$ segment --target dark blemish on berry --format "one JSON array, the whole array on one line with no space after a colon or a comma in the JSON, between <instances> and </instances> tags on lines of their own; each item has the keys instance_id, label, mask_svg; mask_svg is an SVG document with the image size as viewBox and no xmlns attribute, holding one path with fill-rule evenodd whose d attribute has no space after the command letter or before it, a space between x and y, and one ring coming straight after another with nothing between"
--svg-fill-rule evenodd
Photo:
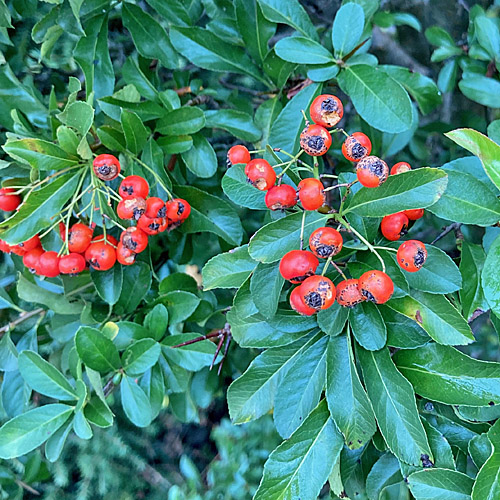
<instances>
[{"instance_id":1,"label":"dark blemish on berry","mask_svg":"<svg viewBox=\"0 0 500 500\"><path fill-rule=\"evenodd\" d=\"M181 215L184 211L185 210L185 206L182 202L178 202L178 206L177 215Z\"/></svg>"},{"instance_id":2,"label":"dark blemish on berry","mask_svg":"<svg viewBox=\"0 0 500 500\"><path fill-rule=\"evenodd\" d=\"M134 191L133 187L131 186L122 186L122 188L121 188L123 192L129 195L133 195Z\"/></svg>"},{"instance_id":3,"label":"dark blemish on berry","mask_svg":"<svg viewBox=\"0 0 500 500\"><path fill-rule=\"evenodd\" d=\"M420 315L420 310L417 310L415 314L415 318L416 320L419 324L423 324L423 320L421 314Z\"/></svg>"},{"instance_id":4,"label":"dark blemish on berry","mask_svg":"<svg viewBox=\"0 0 500 500\"><path fill-rule=\"evenodd\" d=\"M407 225L403 225L399 234L401 236L403 236L407 234L408 232L408 227Z\"/></svg>"},{"instance_id":5,"label":"dark blemish on berry","mask_svg":"<svg viewBox=\"0 0 500 500\"><path fill-rule=\"evenodd\" d=\"M495 403L492 401L491 401L487 404L490 406L495 406Z\"/></svg>"},{"instance_id":6,"label":"dark blemish on berry","mask_svg":"<svg viewBox=\"0 0 500 500\"><path fill-rule=\"evenodd\" d=\"M424 251L422 249L418 249L418 250L414 258L414 263L415 267L420 268L422 267L425 262L426 258Z\"/></svg>"},{"instance_id":7,"label":"dark blemish on berry","mask_svg":"<svg viewBox=\"0 0 500 500\"><path fill-rule=\"evenodd\" d=\"M105 165L98 167L98 171L100 175L106 176L110 175L111 171L111 167L107 165Z\"/></svg>"},{"instance_id":8,"label":"dark blemish on berry","mask_svg":"<svg viewBox=\"0 0 500 500\"><path fill-rule=\"evenodd\" d=\"M295 281L302 282L307 278L313 275L313 271L309 271L303 275L294 277L291 278L290 281Z\"/></svg>"},{"instance_id":9,"label":"dark blemish on berry","mask_svg":"<svg viewBox=\"0 0 500 500\"><path fill-rule=\"evenodd\" d=\"M361 145L358 141L355 141L355 143L352 147L351 149L350 156L355 159L360 159L364 157L366 155L367 149Z\"/></svg>"},{"instance_id":10,"label":"dark blemish on berry","mask_svg":"<svg viewBox=\"0 0 500 500\"><path fill-rule=\"evenodd\" d=\"M335 251L337 247L330 245L321 244L316 247L316 252L320 257L325 258L329 257L330 255L334 254Z\"/></svg>"},{"instance_id":11,"label":"dark blemish on berry","mask_svg":"<svg viewBox=\"0 0 500 500\"><path fill-rule=\"evenodd\" d=\"M166 206L163 206L162 208L157 211L157 217L160 218L164 218L166 215Z\"/></svg>"},{"instance_id":12,"label":"dark blemish on berry","mask_svg":"<svg viewBox=\"0 0 500 500\"><path fill-rule=\"evenodd\" d=\"M135 220L139 220L142 215L144 214L145 210L140 208L134 208L133 211L133 217Z\"/></svg>"},{"instance_id":13,"label":"dark blemish on berry","mask_svg":"<svg viewBox=\"0 0 500 500\"><path fill-rule=\"evenodd\" d=\"M424 468L429 468L434 467L434 463L430 460L429 455L425 454L422 454L420 458L422 462L422 464Z\"/></svg>"},{"instance_id":14,"label":"dark blemish on berry","mask_svg":"<svg viewBox=\"0 0 500 500\"><path fill-rule=\"evenodd\" d=\"M372 302L376 302L375 297L370 292L366 290L362 290L361 293L366 299Z\"/></svg>"},{"instance_id":15,"label":"dark blemish on berry","mask_svg":"<svg viewBox=\"0 0 500 500\"><path fill-rule=\"evenodd\" d=\"M338 106L336 101L330 98L326 98L328 99L323 100L321 104L321 110L328 113L337 112L338 110Z\"/></svg>"},{"instance_id":16,"label":"dark blemish on berry","mask_svg":"<svg viewBox=\"0 0 500 500\"><path fill-rule=\"evenodd\" d=\"M161 224L155 223L150 223L148 226L148 228L154 231L157 231L159 229L160 225Z\"/></svg>"},{"instance_id":17,"label":"dark blemish on berry","mask_svg":"<svg viewBox=\"0 0 500 500\"><path fill-rule=\"evenodd\" d=\"M383 162L379 160L376 160L371 163L370 163L369 167L372 172L379 177L383 176L385 173L385 166Z\"/></svg>"},{"instance_id":18,"label":"dark blemish on berry","mask_svg":"<svg viewBox=\"0 0 500 500\"><path fill-rule=\"evenodd\" d=\"M322 136L311 136L307 141L307 145L310 149L311 150L317 152L323 151L325 148L325 142Z\"/></svg>"},{"instance_id":19,"label":"dark blemish on berry","mask_svg":"<svg viewBox=\"0 0 500 500\"><path fill-rule=\"evenodd\" d=\"M304 300L306 304L307 305L312 308L316 309L320 309L323 304L323 300L320 293L314 291L305 295Z\"/></svg>"}]
</instances>

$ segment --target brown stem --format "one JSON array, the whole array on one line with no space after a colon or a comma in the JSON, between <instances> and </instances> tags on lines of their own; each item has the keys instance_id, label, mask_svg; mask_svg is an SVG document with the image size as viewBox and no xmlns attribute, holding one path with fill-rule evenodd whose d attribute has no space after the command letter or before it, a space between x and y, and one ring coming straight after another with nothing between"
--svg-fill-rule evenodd
<instances>
[{"instance_id":1,"label":"brown stem","mask_svg":"<svg viewBox=\"0 0 500 500\"><path fill-rule=\"evenodd\" d=\"M173 348L177 348L193 344L201 341L206 340L217 337L223 335L224 330L217 330L217 331L210 333L206 335L200 336L185 342L172 346L169 347Z\"/></svg>"},{"instance_id":2,"label":"brown stem","mask_svg":"<svg viewBox=\"0 0 500 500\"><path fill-rule=\"evenodd\" d=\"M355 48L342 58L342 62L345 62L354 55L357 51L358 50L369 41L370 38L367 38L355 47Z\"/></svg>"},{"instance_id":3,"label":"brown stem","mask_svg":"<svg viewBox=\"0 0 500 500\"><path fill-rule=\"evenodd\" d=\"M39 496L40 494L41 493L26 483L18 479L15 480L16 484L17 484L25 490L29 492L34 495Z\"/></svg>"},{"instance_id":4,"label":"brown stem","mask_svg":"<svg viewBox=\"0 0 500 500\"><path fill-rule=\"evenodd\" d=\"M173 154L170 159L167 166L168 171L173 171L173 170L175 167L177 159L177 155L175 154Z\"/></svg>"}]
</instances>

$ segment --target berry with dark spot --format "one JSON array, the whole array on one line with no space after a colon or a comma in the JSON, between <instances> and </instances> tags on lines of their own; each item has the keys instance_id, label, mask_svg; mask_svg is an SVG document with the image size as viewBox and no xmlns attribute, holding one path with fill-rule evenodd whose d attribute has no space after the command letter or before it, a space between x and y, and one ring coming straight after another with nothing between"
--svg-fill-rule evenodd
<instances>
[{"instance_id":1,"label":"berry with dark spot","mask_svg":"<svg viewBox=\"0 0 500 500\"><path fill-rule=\"evenodd\" d=\"M308 178L300 181L298 185L298 194L300 202L305 210L316 210L322 206L325 202L324 187L322 183L318 179L312 178Z\"/></svg>"},{"instance_id":2,"label":"berry with dark spot","mask_svg":"<svg viewBox=\"0 0 500 500\"><path fill-rule=\"evenodd\" d=\"M245 166L245 175L247 176L248 180L253 186L262 191L267 191L276 183L276 174L274 170L266 160L259 158L256 159L252 160Z\"/></svg>"},{"instance_id":3,"label":"berry with dark spot","mask_svg":"<svg viewBox=\"0 0 500 500\"><path fill-rule=\"evenodd\" d=\"M68 248L69 252L76 253L82 253L86 251L91 242L93 234L93 230L89 227L84 224L80 223L76 223L69 229L68 234ZM63 241L65 237L65 233L63 233L62 237Z\"/></svg>"},{"instance_id":4,"label":"berry with dark spot","mask_svg":"<svg viewBox=\"0 0 500 500\"><path fill-rule=\"evenodd\" d=\"M313 125L309 125L304 128L300 135L300 147L308 154L312 156L320 156L325 154L331 146L332 138L327 129L320 125L314 124Z\"/></svg>"},{"instance_id":5,"label":"berry with dark spot","mask_svg":"<svg viewBox=\"0 0 500 500\"><path fill-rule=\"evenodd\" d=\"M337 300L338 304L342 306L351 308L362 302L366 300L366 299L361 293L359 289L359 284L358 279L347 279L339 283L336 288L337 296Z\"/></svg>"},{"instance_id":6,"label":"berry with dark spot","mask_svg":"<svg viewBox=\"0 0 500 500\"><path fill-rule=\"evenodd\" d=\"M133 251L126 247L120 242L119 242L116 249L116 257L118 262L123 265L131 265L135 262L137 254Z\"/></svg>"},{"instance_id":7,"label":"berry with dark spot","mask_svg":"<svg viewBox=\"0 0 500 500\"><path fill-rule=\"evenodd\" d=\"M367 156L358 162L356 170L357 178L362 185L369 188L374 188L379 186L387 180L389 173L389 167L383 160L375 156Z\"/></svg>"},{"instance_id":8,"label":"berry with dark spot","mask_svg":"<svg viewBox=\"0 0 500 500\"><path fill-rule=\"evenodd\" d=\"M143 230L138 227L130 227L121 233L120 240L121 245L127 249L135 253L139 253L145 250L148 244L148 236Z\"/></svg>"},{"instance_id":9,"label":"berry with dark spot","mask_svg":"<svg viewBox=\"0 0 500 500\"><path fill-rule=\"evenodd\" d=\"M369 156L371 152L372 146L370 139L363 133L359 132L355 132L346 138L342 146L342 152L345 158L350 161L354 162L358 162L367 156Z\"/></svg>"},{"instance_id":10,"label":"berry with dark spot","mask_svg":"<svg viewBox=\"0 0 500 500\"><path fill-rule=\"evenodd\" d=\"M44 252L43 247L38 247L27 252L23 257L23 263L28 270L32 273L39 273L39 265L40 257Z\"/></svg>"},{"instance_id":11,"label":"berry with dark spot","mask_svg":"<svg viewBox=\"0 0 500 500\"><path fill-rule=\"evenodd\" d=\"M315 230L310 236L309 243L310 250L319 258L327 258L336 255L341 251L343 243L343 239L340 233L336 229L329 227L322 227Z\"/></svg>"},{"instance_id":12,"label":"berry with dark spot","mask_svg":"<svg viewBox=\"0 0 500 500\"><path fill-rule=\"evenodd\" d=\"M384 272L377 270L371 270L362 274L358 281L358 286L362 294L366 299L375 303L376 304L382 304L388 301L391 297L394 291L394 285L392 279Z\"/></svg>"},{"instance_id":13,"label":"berry with dark spot","mask_svg":"<svg viewBox=\"0 0 500 500\"><path fill-rule=\"evenodd\" d=\"M408 240L401 244L397 252L397 261L401 268L409 272L416 272L420 270L424 264L427 258L427 251L425 245L421 242L417 240Z\"/></svg>"},{"instance_id":14,"label":"berry with dark spot","mask_svg":"<svg viewBox=\"0 0 500 500\"><path fill-rule=\"evenodd\" d=\"M310 107L310 115L313 122L324 127L329 128L333 127L343 118L343 105L339 98L333 95L323 94L314 99Z\"/></svg>"},{"instance_id":15,"label":"berry with dark spot","mask_svg":"<svg viewBox=\"0 0 500 500\"><path fill-rule=\"evenodd\" d=\"M315 309L305 304L304 299L300 291L300 286L293 289L290 295L290 304L293 310L302 315L307 316L312 315L316 313Z\"/></svg>"},{"instance_id":16,"label":"berry with dark spot","mask_svg":"<svg viewBox=\"0 0 500 500\"><path fill-rule=\"evenodd\" d=\"M171 200L167 201L166 206L166 216L170 221L174 223L178 222L182 222L188 218L190 214L191 210L191 206L185 199L176 198Z\"/></svg>"},{"instance_id":17,"label":"berry with dark spot","mask_svg":"<svg viewBox=\"0 0 500 500\"><path fill-rule=\"evenodd\" d=\"M383 217L380 228L382 233L385 238L391 241L399 240L401 236L405 235L408 231L408 227L409 221L407 216L402 212L398 212L400 213L393 214Z\"/></svg>"},{"instance_id":18,"label":"berry with dark spot","mask_svg":"<svg viewBox=\"0 0 500 500\"><path fill-rule=\"evenodd\" d=\"M92 268L99 271L105 271L112 268L116 261L116 252L113 246L103 241L97 241L90 244L85 253L85 258Z\"/></svg>"},{"instance_id":19,"label":"berry with dark spot","mask_svg":"<svg viewBox=\"0 0 500 500\"><path fill-rule=\"evenodd\" d=\"M76 275L85 270L86 264L85 258L79 253L71 253L62 256L59 261L59 270L61 274Z\"/></svg>"},{"instance_id":20,"label":"berry with dark spot","mask_svg":"<svg viewBox=\"0 0 500 500\"><path fill-rule=\"evenodd\" d=\"M125 199L138 197L146 199L149 193L149 185L147 181L143 177L136 175L131 175L124 178L121 183L119 189L119 194L122 199Z\"/></svg>"},{"instance_id":21,"label":"berry with dark spot","mask_svg":"<svg viewBox=\"0 0 500 500\"><path fill-rule=\"evenodd\" d=\"M152 218L145 216L147 215L143 215L138 219L137 227L148 235L155 235L159 233L161 228L165 222L165 218Z\"/></svg>"},{"instance_id":22,"label":"berry with dark spot","mask_svg":"<svg viewBox=\"0 0 500 500\"><path fill-rule=\"evenodd\" d=\"M228 150L227 157L227 166L228 168L236 164L246 164L251 161L251 157L249 151L245 146L241 145L235 145Z\"/></svg>"},{"instance_id":23,"label":"berry with dark spot","mask_svg":"<svg viewBox=\"0 0 500 500\"><path fill-rule=\"evenodd\" d=\"M281 274L284 279L296 284L303 282L307 278L314 274L319 264L318 259L310 252L303 250L293 250L286 253L282 258L280 262L279 269Z\"/></svg>"},{"instance_id":24,"label":"berry with dark spot","mask_svg":"<svg viewBox=\"0 0 500 500\"><path fill-rule=\"evenodd\" d=\"M146 200L146 209L145 214L149 217L166 217L166 209L165 202L161 198L155 197L151 197Z\"/></svg>"},{"instance_id":25,"label":"berry with dark spot","mask_svg":"<svg viewBox=\"0 0 500 500\"><path fill-rule=\"evenodd\" d=\"M117 213L118 217L124 220L138 220L145 213L147 206L146 199L139 197L132 198L123 199L118 203L117 208Z\"/></svg>"},{"instance_id":26,"label":"berry with dark spot","mask_svg":"<svg viewBox=\"0 0 500 500\"><path fill-rule=\"evenodd\" d=\"M297 194L295 190L292 186L285 184L280 185L271 187L267 192L265 198L265 203L268 208L273 211L278 210L285 210L290 208L296 205L297 201Z\"/></svg>"},{"instance_id":27,"label":"berry with dark spot","mask_svg":"<svg viewBox=\"0 0 500 500\"><path fill-rule=\"evenodd\" d=\"M390 175L396 175L411 170L411 167L409 163L405 162L399 162L394 165L393 166L390 171Z\"/></svg>"},{"instance_id":28,"label":"berry with dark spot","mask_svg":"<svg viewBox=\"0 0 500 500\"><path fill-rule=\"evenodd\" d=\"M327 277L318 275L314 275L307 278L300 286L300 293L303 298L305 304L317 311L329 308L334 303L336 296L336 291L333 282Z\"/></svg>"},{"instance_id":29,"label":"berry with dark spot","mask_svg":"<svg viewBox=\"0 0 500 500\"><path fill-rule=\"evenodd\" d=\"M93 169L96 176L100 179L104 181L110 181L116 178L119 174L121 169L119 161L115 156L108 154L101 154L96 157L93 162Z\"/></svg>"}]
</instances>

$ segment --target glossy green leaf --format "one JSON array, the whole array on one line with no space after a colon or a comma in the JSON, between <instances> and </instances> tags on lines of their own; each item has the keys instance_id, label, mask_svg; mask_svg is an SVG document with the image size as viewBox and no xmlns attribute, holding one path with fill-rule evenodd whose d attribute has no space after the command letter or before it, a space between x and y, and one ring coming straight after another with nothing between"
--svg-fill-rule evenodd
<instances>
[{"instance_id":1,"label":"glossy green leaf","mask_svg":"<svg viewBox=\"0 0 500 500\"><path fill-rule=\"evenodd\" d=\"M482 311L487 310L488 306L481 284L481 275L486 258L486 254L481 246L464 241L462 245L462 250L460 264L460 270L463 280L463 286L460 291L460 297L462 309L465 317L469 320L478 309Z\"/></svg>"},{"instance_id":2,"label":"glossy green leaf","mask_svg":"<svg viewBox=\"0 0 500 500\"><path fill-rule=\"evenodd\" d=\"M264 210L267 208L265 204L265 198L266 192L261 191L250 184L244 172L245 165L232 165L226 172L222 180L222 188L227 197L236 204L243 207L259 210Z\"/></svg>"},{"instance_id":3,"label":"glossy green leaf","mask_svg":"<svg viewBox=\"0 0 500 500\"><path fill-rule=\"evenodd\" d=\"M92 369L101 372L108 372L118 370L121 366L119 355L117 350L112 341L105 337L101 331L92 327L82 326L77 332L75 338L75 343L78 354L83 363Z\"/></svg>"},{"instance_id":4,"label":"glossy green leaf","mask_svg":"<svg viewBox=\"0 0 500 500\"><path fill-rule=\"evenodd\" d=\"M340 59L351 52L357 45L363 33L365 22L365 15L362 7L355 3L346 3L338 10L333 21L332 34L332 43L335 50L336 57Z\"/></svg>"},{"instance_id":5,"label":"glossy green leaf","mask_svg":"<svg viewBox=\"0 0 500 500\"><path fill-rule=\"evenodd\" d=\"M168 326L168 321L169 317L167 308L162 304L157 304L146 316L144 320L144 325L148 330L151 337L159 341L164 335Z\"/></svg>"},{"instance_id":6,"label":"glossy green leaf","mask_svg":"<svg viewBox=\"0 0 500 500\"><path fill-rule=\"evenodd\" d=\"M197 309L201 299L192 293L180 290L176 291L171 291L160 297L161 301L167 308L169 316L169 324L175 324L184 321Z\"/></svg>"},{"instance_id":7,"label":"glossy green leaf","mask_svg":"<svg viewBox=\"0 0 500 500\"><path fill-rule=\"evenodd\" d=\"M10 332L5 333L0 340L0 370L6 372L10 372L18 370L18 352L14 344L11 339Z\"/></svg>"},{"instance_id":8,"label":"glossy green leaf","mask_svg":"<svg viewBox=\"0 0 500 500\"><path fill-rule=\"evenodd\" d=\"M177 136L160 137L157 142L160 147L168 154L178 154L186 152L190 150L193 145L193 141L192 136L188 135L181 135Z\"/></svg>"},{"instance_id":9,"label":"glossy green leaf","mask_svg":"<svg viewBox=\"0 0 500 500\"><path fill-rule=\"evenodd\" d=\"M151 405L153 418L156 418L161 410L163 405L164 396L166 391L163 373L159 364L157 363L141 377L139 384L144 391L149 400Z\"/></svg>"},{"instance_id":10,"label":"glossy green leaf","mask_svg":"<svg viewBox=\"0 0 500 500\"><path fill-rule=\"evenodd\" d=\"M183 334L167 336L162 342L162 351L165 357L169 359L176 364L190 371L200 371L204 366L209 366L213 363L216 348L216 344L208 340L204 340L184 346L176 348L170 347L197 338L201 335L194 333L185 333ZM215 364L221 359L219 357Z\"/></svg>"},{"instance_id":11,"label":"glossy green leaf","mask_svg":"<svg viewBox=\"0 0 500 500\"><path fill-rule=\"evenodd\" d=\"M73 422L73 428L77 436L81 439L87 440L92 438L93 434L92 430L89 423L85 417L84 413L82 409L75 412L75 416Z\"/></svg>"},{"instance_id":12,"label":"glossy green leaf","mask_svg":"<svg viewBox=\"0 0 500 500\"><path fill-rule=\"evenodd\" d=\"M251 115L241 111L229 109L221 109L217 110L211 110L205 111L206 127L210 127L222 129L227 131L236 137L244 141L255 142L259 140L262 134L255 124Z\"/></svg>"},{"instance_id":13,"label":"glossy green leaf","mask_svg":"<svg viewBox=\"0 0 500 500\"><path fill-rule=\"evenodd\" d=\"M323 332L333 337L338 335L342 332L347 320L349 313L349 308L341 307L336 301L330 308L320 311L317 315L318 324Z\"/></svg>"},{"instance_id":14,"label":"glossy green leaf","mask_svg":"<svg viewBox=\"0 0 500 500\"><path fill-rule=\"evenodd\" d=\"M134 154L139 154L145 146L149 136L149 132L143 124L141 120L136 113L128 110L122 110L121 117L121 122L125 137L127 149Z\"/></svg>"},{"instance_id":15,"label":"glossy green leaf","mask_svg":"<svg viewBox=\"0 0 500 500\"><path fill-rule=\"evenodd\" d=\"M387 345L394 347L405 349L411 349L422 346L431 341L431 339L424 329L419 325L417 321L411 319L385 305L380 305L379 310L381 313L387 329Z\"/></svg>"},{"instance_id":16,"label":"glossy green leaf","mask_svg":"<svg viewBox=\"0 0 500 500\"><path fill-rule=\"evenodd\" d=\"M384 489L388 486L402 481L399 462L392 454L388 453L381 456L373 466L366 478L366 489L369 500L378 500Z\"/></svg>"},{"instance_id":17,"label":"glossy green leaf","mask_svg":"<svg viewBox=\"0 0 500 500\"><path fill-rule=\"evenodd\" d=\"M150 289L152 280L152 276L150 266L143 262L137 262L132 266L127 266L123 268L123 280L122 289L119 300L116 304L117 309L127 312L133 312Z\"/></svg>"},{"instance_id":18,"label":"glossy green leaf","mask_svg":"<svg viewBox=\"0 0 500 500\"><path fill-rule=\"evenodd\" d=\"M213 176L217 170L217 158L213 148L206 138L199 133L192 136L193 142L191 149L181 154L181 156L188 169L197 176L203 178L208 178Z\"/></svg>"},{"instance_id":19,"label":"glossy green leaf","mask_svg":"<svg viewBox=\"0 0 500 500\"><path fill-rule=\"evenodd\" d=\"M375 351L384 347L387 339L387 331L382 317L376 305L366 301L353 308L349 312L349 323L355 338L359 344L368 350Z\"/></svg>"},{"instance_id":20,"label":"glossy green leaf","mask_svg":"<svg viewBox=\"0 0 500 500\"><path fill-rule=\"evenodd\" d=\"M286 61L299 64L323 64L331 62L334 62L333 55L325 48L317 42L305 37L295 36L283 38L277 42L274 48L277 55Z\"/></svg>"},{"instance_id":21,"label":"glossy green leaf","mask_svg":"<svg viewBox=\"0 0 500 500\"><path fill-rule=\"evenodd\" d=\"M500 474L500 424L498 420L490 429L487 434L489 440L493 448L493 452L486 462L481 468L476 478L472 492L472 500L493 500L500 496L500 482L499 478Z\"/></svg>"},{"instance_id":22,"label":"glossy green leaf","mask_svg":"<svg viewBox=\"0 0 500 500\"><path fill-rule=\"evenodd\" d=\"M110 305L114 305L119 299L122 289L123 277L122 266L116 265L108 271L98 271L91 269L90 275L98 293L101 298Z\"/></svg>"},{"instance_id":23,"label":"glossy green leaf","mask_svg":"<svg viewBox=\"0 0 500 500\"><path fill-rule=\"evenodd\" d=\"M205 125L206 120L203 111L197 107L184 106L182 107L171 111L158 121L156 131L165 135L175 135L193 134L201 130Z\"/></svg>"},{"instance_id":24,"label":"glossy green leaf","mask_svg":"<svg viewBox=\"0 0 500 500\"><path fill-rule=\"evenodd\" d=\"M126 374L131 377L136 377L141 375L150 368L157 362L160 355L161 347L155 340L145 338L132 343L123 353L121 357L124 369Z\"/></svg>"},{"instance_id":25,"label":"glossy green leaf","mask_svg":"<svg viewBox=\"0 0 500 500\"><path fill-rule=\"evenodd\" d=\"M279 262L268 264L259 263L253 272L250 282L250 288L253 302L261 314L268 319L272 318L276 313L282 289L284 284L284 280L279 271Z\"/></svg>"},{"instance_id":26,"label":"glossy green leaf","mask_svg":"<svg viewBox=\"0 0 500 500\"><path fill-rule=\"evenodd\" d=\"M483 269L481 275L481 282L486 300L494 313L499 314L500 312L500 267L498 264L500 256L500 235L493 242L487 254Z\"/></svg>"},{"instance_id":27,"label":"glossy green leaf","mask_svg":"<svg viewBox=\"0 0 500 500\"><path fill-rule=\"evenodd\" d=\"M121 401L123 409L126 415L131 422L138 427L146 427L151 423L152 417L152 412L151 405L148 398L142 388L136 383L134 379L126 375L125 374L120 385Z\"/></svg>"},{"instance_id":28,"label":"glossy green leaf","mask_svg":"<svg viewBox=\"0 0 500 500\"><path fill-rule=\"evenodd\" d=\"M74 420L70 419L52 434L46 442L45 447L45 455L49 461L53 463L58 460L62 452L64 445L69 434L73 428L73 421Z\"/></svg>"},{"instance_id":29,"label":"glossy green leaf","mask_svg":"<svg viewBox=\"0 0 500 500\"><path fill-rule=\"evenodd\" d=\"M497 80L486 76L478 75L470 76L466 75L463 79L459 81L458 86L464 95L473 101L488 107L495 108L500 108L500 82Z\"/></svg>"},{"instance_id":30,"label":"glossy green leaf","mask_svg":"<svg viewBox=\"0 0 500 500\"><path fill-rule=\"evenodd\" d=\"M94 425L99 427L104 428L110 427L113 423L113 414L105 402L101 398L93 396L87 403L84 408L84 414L87 420Z\"/></svg>"},{"instance_id":31,"label":"glossy green leaf","mask_svg":"<svg viewBox=\"0 0 500 500\"><path fill-rule=\"evenodd\" d=\"M470 500L473 483L473 479L460 472L446 469L437 469L427 469L413 473L408 478L408 482L410 489L416 500Z\"/></svg>"},{"instance_id":32,"label":"glossy green leaf","mask_svg":"<svg viewBox=\"0 0 500 500\"><path fill-rule=\"evenodd\" d=\"M457 79L458 61L455 59L451 59L444 64L440 71L438 76L437 83L439 90L443 93L451 92L455 87Z\"/></svg>"}]
</instances>

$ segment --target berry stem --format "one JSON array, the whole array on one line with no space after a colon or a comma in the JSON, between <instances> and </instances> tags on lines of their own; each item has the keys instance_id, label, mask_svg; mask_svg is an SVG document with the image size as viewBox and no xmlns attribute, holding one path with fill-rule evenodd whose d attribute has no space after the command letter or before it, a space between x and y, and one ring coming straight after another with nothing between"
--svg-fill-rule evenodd
<instances>
[{"instance_id":1,"label":"berry stem","mask_svg":"<svg viewBox=\"0 0 500 500\"><path fill-rule=\"evenodd\" d=\"M372 248L383 250L391 251L397 253L398 250L395 248L388 247L382 246L375 246Z\"/></svg>"},{"instance_id":2,"label":"berry stem","mask_svg":"<svg viewBox=\"0 0 500 500\"><path fill-rule=\"evenodd\" d=\"M322 271L321 276L324 276L328 268L330 263L332 262L332 257L334 256L329 256L324 266Z\"/></svg>"},{"instance_id":3,"label":"berry stem","mask_svg":"<svg viewBox=\"0 0 500 500\"><path fill-rule=\"evenodd\" d=\"M333 261L331 261L332 266L336 269L338 273L342 276L344 280L347 280L347 278L346 276L339 266Z\"/></svg>"},{"instance_id":4,"label":"berry stem","mask_svg":"<svg viewBox=\"0 0 500 500\"><path fill-rule=\"evenodd\" d=\"M170 200L174 198L172 194L168 188L166 187L161 178L155 171L144 162L138 158L130 154L129 155L130 159L137 162L138 163L144 168L150 172L155 178L158 183L166 192Z\"/></svg>"},{"instance_id":5,"label":"berry stem","mask_svg":"<svg viewBox=\"0 0 500 500\"><path fill-rule=\"evenodd\" d=\"M320 178L319 173L319 165L318 158L314 156L313 159L313 172L314 178L318 179Z\"/></svg>"},{"instance_id":6,"label":"berry stem","mask_svg":"<svg viewBox=\"0 0 500 500\"><path fill-rule=\"evenodd\" d=\"M332 134L336 133L341 132L347 137L349 137L349 135L343 128L339 127L340 128L336 128L329 131L330 134Z\"/></svg>"},{"instance_id":7,"label":"berry stem","mask_svg":"<svg viewBox=\"0 0 500 500\"><path fill-rule=\"evenodd\" d=\"M304 230L305 220L307 211L305 210L304 209L302 216L301 228L300 239L300 250L303 250L303 246Z\"/></svg>"},{"instance_id":8,"label":"berry stem","mask_svg":"<svg viewBox=\"0 0 500 500\"><path fill-rule=\"evenodd\" d=\"M337 188L346 187L352 185L349 183L343 183L341 184L337 184L324 189L325 192L330 191Z\"/></svg>"},{"instance_id":9,"label":"berry stem","mask_svg":"<svg viewBox=\"0 0 500 500\"><path fill-rule=\"evenodd\" d=\"M287 170L294 164L304 151L304 150L301 149L291 160L285 163L283 163L287 165L277 177L280 178L284 175Z\"/></svg>"},{"instance_id":10,"label":"berry stem","mask_svg":"<svg viewBox=\"0 0 500 500\"><path fill-rule=\"evenodd\" d=\"M337 179L338 177L337 175L329 174L320 174L320 181L322 177L323 178L332 178Z\"/></svg>"},{"instance_id":11,"label":"berry stem","mask_svg":"<svg viewBox=\"0 0 500 500\"><path fill-rule=\"evenodd\" d=\"M308 127L310 123L306 114L304 110L301 110L301 112L304 118L305 122L305 127Z\"/></svg>"},{"instance_id":12,"label":"berry stem","mask_svg":"<svg viewBox=\"0 0 500 500\"><path fill-rule=\"evenodd\" d=\"M102 214L103 218L104 218L110 221L110 222L124 231L126 231L126 228L122 225L107 215L106 214Z\"/></svg>"},{"instance_id":13,"label":"berry stem","mask_svg":"<svg viewBox=\"0 0 500 500\"><path fill-rule=\"evenodd\" d=\"M261 154L265 152L267 150L265 149L260 149L256 150L252 150L248 152L251 154Z\"/></svg>"}]
</instances>

